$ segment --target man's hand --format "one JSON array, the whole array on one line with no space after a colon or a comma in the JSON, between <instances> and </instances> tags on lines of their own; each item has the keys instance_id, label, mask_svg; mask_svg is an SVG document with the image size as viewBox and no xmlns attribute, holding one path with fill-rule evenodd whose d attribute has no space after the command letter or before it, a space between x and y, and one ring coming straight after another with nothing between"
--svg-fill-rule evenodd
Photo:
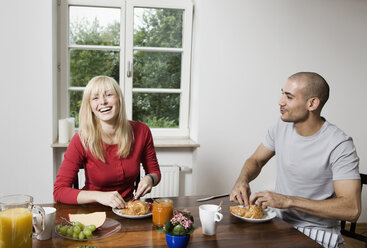
<instances>
[{"instance_id":1,"label":"man's hand","mask_svg":"<svg viewBox=\"0 0 367 248\"><path fill-rule=\"evenodd\" d=\"M249 196L251 195L251 191L248 183L244 182L237 181L230 194L230 201L234 202L238 204L243 205L246 207L250 206L249 205Z\"/></svg>"},{"instance_id":2,"label":"man's hand","mask_svg":"<svg viewBox=\"0 0 367 248\"><path fill-rule=\"evenodd\" d=\"M258 206L263 208L264 209L268 207L276 208L281 209L289 208L290 197L285 195L280 194L269 191L262 191L264 192L260 192L253 194L250 198L250 203L253 204L257 203Z\"/></svg>"},{"instance_id":3,"label":"man's hand","mask_svg":"<svg viewBox=\"0 0 367 248\"><path fill-rule=\"evenodd\" d=\"M267 162L270 159L275 155L274 151L269 150L261 143L256 150L254 154L249 157L246 161L236 182L234 186L230 195L230 201L243 205L248 208L249 204L249 198L251 194L249 183L250 182L257 177L260 172L262 168Z\"/></svg>"},{"instance_id":4,"label":"man's hand","mask_svg":"<svg viewBox=\"0 0 367 248\"><path fill-rule=\"evenodd\" d=\"M148 193L151 192L152 186L153 188L153 183L152 179L148 176L144 176L140 181L138 185L138 187L134 198L137 199L142 196L143 196Z\"/></svg>"},{"instance_id":5,"label":"man's hand","mask_svg":"<svg viewBox=\"0 0 367 248\"><path fill-rule=\"evenodd\" d=\"M95 198L97 202L106 206L109 206L113 208L117 208L121 209L126 207L126 204L124 200L118 191L102 192L97 192L96 190L95 194L96 192Z\"/></svg>"}]
</instances>

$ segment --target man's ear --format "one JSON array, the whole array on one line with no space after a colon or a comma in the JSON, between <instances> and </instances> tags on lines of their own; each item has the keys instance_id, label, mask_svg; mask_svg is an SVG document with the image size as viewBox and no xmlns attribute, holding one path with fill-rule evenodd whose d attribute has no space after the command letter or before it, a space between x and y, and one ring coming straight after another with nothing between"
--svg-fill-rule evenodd
<instances>
[{"instance_id":1,"label":"man's ear","mask_svg":"<svg viewBox=\"0 0 367 248\"><path fill-rule=\"evenodd\" d=\"M316 97L313 97L307 100L307 106L309 111L313 111L317 110L320 104L320 99Z\"/></svg>"}]
</instances>

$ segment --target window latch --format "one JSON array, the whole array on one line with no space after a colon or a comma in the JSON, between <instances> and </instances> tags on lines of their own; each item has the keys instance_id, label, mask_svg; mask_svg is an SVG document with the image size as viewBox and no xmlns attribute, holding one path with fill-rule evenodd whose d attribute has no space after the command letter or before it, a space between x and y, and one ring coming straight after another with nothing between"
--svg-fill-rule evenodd
<instances>
[{"instance_id":1,"label":"window latch","mask_svg":"<svg viewBox=\"0 0 367 248\"><path fill-rule=\"evenodd\" d=\"M128 61L127 70L127 77L131 77L132 76L132 72L131 63L132 62Z\"/></svg>"}]
</instances>

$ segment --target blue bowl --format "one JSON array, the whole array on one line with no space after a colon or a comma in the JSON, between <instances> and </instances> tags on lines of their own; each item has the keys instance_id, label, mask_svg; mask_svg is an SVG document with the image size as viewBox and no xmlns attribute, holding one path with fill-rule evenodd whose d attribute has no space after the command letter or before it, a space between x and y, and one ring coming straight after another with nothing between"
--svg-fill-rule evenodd
<instances>
[{"instance_id":1,"label":"blue bowl","mask_svg":"<svg viewBox=\"0 0 367 248\"><path fill-rule=\"evenodd\" d=\"M166 241L169 248L183 248L187 247L188 244L190 239L190 235L174 236L166 233Z\"/></svg>"}]
</instances>

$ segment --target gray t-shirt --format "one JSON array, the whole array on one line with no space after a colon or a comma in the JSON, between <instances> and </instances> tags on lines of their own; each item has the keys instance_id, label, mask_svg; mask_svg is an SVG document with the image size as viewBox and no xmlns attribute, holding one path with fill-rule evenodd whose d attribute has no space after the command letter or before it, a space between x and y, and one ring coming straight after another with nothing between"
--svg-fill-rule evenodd
<instances>
[{"instance_id":1,"label":"gray t-shirt","mask_svg":"<svg viewBox=\"0 0 367 248\"><path fill-rule=\"evenodd\" d=\"M298 134L292 122L285 122L279 119L277 123L269 129L267 134L263 143L266 148L270 150L275 151L277 162L276 192L281 194L301 197L314 200L322 200L335 197L333 181L337 180L360 179L359 170L359 160L351 137L347 136L344 132L331 123L325 121L321 129L314 135L305 137ZM316 227L323 230L335 231L339 224L338 220L323 218L304 213L296 210L286 209L277 209L277 215L281 218L294 226L311 228Z\"/></svg>"}]
</instances>

